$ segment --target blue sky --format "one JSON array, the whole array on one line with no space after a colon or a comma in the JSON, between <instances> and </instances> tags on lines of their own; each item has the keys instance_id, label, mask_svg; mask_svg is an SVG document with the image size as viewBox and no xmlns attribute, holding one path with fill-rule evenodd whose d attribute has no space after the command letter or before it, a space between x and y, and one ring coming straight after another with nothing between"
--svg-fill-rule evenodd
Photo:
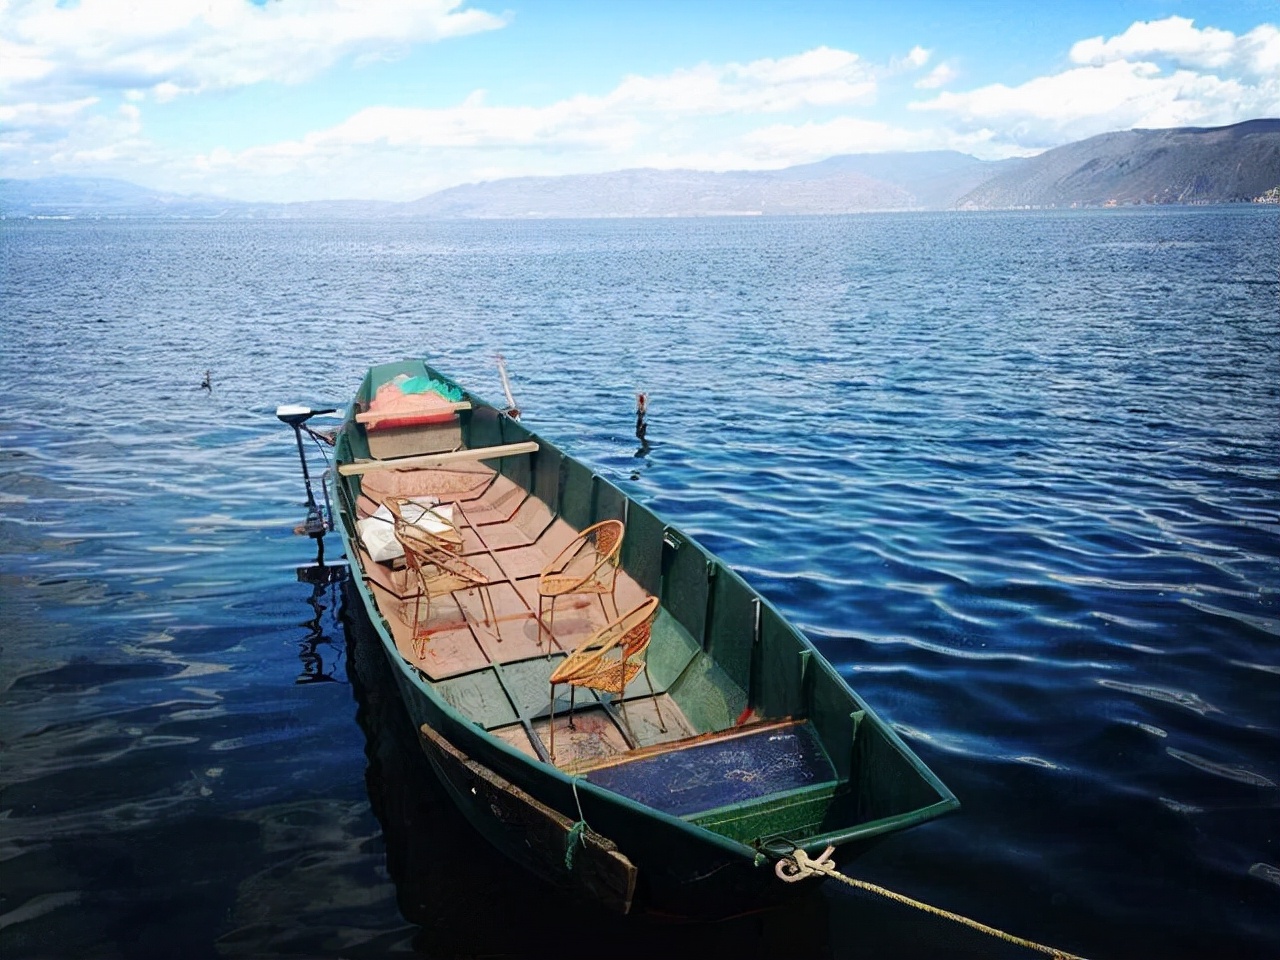
<instances>
[{"instance_id":1,"label":"blue sky","mask_svg":"<svg viewBox=\"0 0 1280 960\"><path fill-rule=\"evenodd\" d=\"M776 168L846 153L952 148L987 159L1028 154L1104 132L1135 127L1211 126L1280 115L1280 0L967 0L732 0L152 0L0 0L0 177L109 176L164 190L276 201L341 198L408 200L460 183L514 176L596 172L644 166L714 170Z\"/></svg>"}]
</instances>

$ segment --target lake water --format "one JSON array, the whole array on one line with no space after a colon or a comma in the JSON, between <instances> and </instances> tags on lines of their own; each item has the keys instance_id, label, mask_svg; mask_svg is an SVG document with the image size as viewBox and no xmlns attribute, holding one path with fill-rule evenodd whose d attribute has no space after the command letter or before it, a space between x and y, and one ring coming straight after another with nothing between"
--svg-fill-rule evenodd
<instances>
[{"instance_id":1,"label":"lake water","mask_svg":"<svg viewBox=\"0 0 1280 960\"><path fill-rule=\"evenodd\" d=\"M549 222L2 222L0 231L0 953L5 957L229 957L536 956L590 947L616 955L830 956L1027 956L1012 947L833 883L786 913L677 929L586 913L513 870L469 831L425 771L386 670L337 583L307 582L315 544L291 531L304 512L293 434L272 416L279 402L346 403L370 363L421 355L490 400L502 397L494 357L504 353L525 421L719 553L798 625L963 802L959 813L892 837L847 869L855 875L1035 940L1094 957L1276 957L1280 939L1280 208L1244 207L803 218ZM634 394L650 394L648 450L634 438Z\"/></svg>"}]
</instances>

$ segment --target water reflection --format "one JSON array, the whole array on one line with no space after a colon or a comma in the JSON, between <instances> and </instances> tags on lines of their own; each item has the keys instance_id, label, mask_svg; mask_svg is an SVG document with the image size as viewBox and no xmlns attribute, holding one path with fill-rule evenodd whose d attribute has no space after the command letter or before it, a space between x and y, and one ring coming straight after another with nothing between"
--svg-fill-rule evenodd
<instances>
[{"instance_id":1,"label":"water reflection","mask_svg":"<svg viewBox=\"0 0 1280 960\"><path fill-rule=\"evenodd\" d=\"M642 392L637 394L635 436L640 443L633 456L643 462L632 470L630 477L632 481L640 479L642 468L648 464L647 458L652 448L647 438L647 415L648 403L647 394Z\"/></svg>"},{"instance_id":2,"label":"water reflection","mask_svg":"<svg viewBox=\"0 0 1280 960\"><path fill-rule=\"evenodd\" d=\"M328 565L324 564L324 540L317 537L317 558L314 564L298 567L296 573L298 581L311 584L313 588L307 601L314 615L302 623L309 631L300 644L299 655L302 665L302 672L295 681L296 684L344 681L342 662L345 655L345 644L325 633L325 612L339 608L341 584L348 578L349 568L344 564Z\"/></svg>"}]
</instances>

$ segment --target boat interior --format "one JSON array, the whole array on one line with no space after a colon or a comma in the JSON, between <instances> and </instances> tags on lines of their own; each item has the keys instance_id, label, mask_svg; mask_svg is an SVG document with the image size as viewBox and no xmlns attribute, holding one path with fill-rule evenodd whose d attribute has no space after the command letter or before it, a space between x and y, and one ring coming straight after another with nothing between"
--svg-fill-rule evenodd
<instances>
[{"instance_id":1,"label":"boat interior","mask_svg":"<svg viewBox=\"0 0 1280 960\"><path fill-rule=\"evenodd\" d=\"M772 835L818 836L854 823L902 816L940 799L893 743L864 719L864 708L796 631L735 574L702 548L576 460L535 436L520 422L458 392L416 417L411 403L379 404L392 384L444 381L418 360L371 370L357 398L356 428L339 443L339 507L352 519L353 570L363 577L402 660L462 715L525 754L635 800L747 843ZM425 548L425 562L403 533L415 512L429 515L448 555ZM386 557L378 527L400 531L401 556ZM876 769L875 785L857 773Z\"/></svg>"}]
</instances>

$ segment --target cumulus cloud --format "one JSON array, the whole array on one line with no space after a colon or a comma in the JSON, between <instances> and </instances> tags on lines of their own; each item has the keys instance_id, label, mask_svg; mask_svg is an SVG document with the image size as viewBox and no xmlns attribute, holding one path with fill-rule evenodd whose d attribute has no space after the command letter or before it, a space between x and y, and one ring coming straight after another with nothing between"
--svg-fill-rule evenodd
<instances>
[{"instance_id":1,"label":"cumulus cloud","mask_svg":"<svg viewBox=\"0 0 1280 960\"><path fill-rule=\"evenodd\" d=\"M6 134L0 138L0 160L36 169L32 171L65 172L128 159L146 146L140 138L141 127L136 106L124 105L113 114L96 114L91 111L100 103L97 98L90 97L72 101L0 105L0 122Z\"/></svg>"},{"instance_id":2,"label":"cumulus cloud","mask_svg":"<svg viewBox=\"0 0 1280 960\"><path fill-rule=\"evenodd\" d=\"M628 76L606 97L596 102L603 108L679 113L780 112L809 106L842 105L863 102L874 96L877 86L872 70L856 54L821 46L791 57L762 59L742 64L701 65L653 77Z\"/></svg>"},{"instance_id":3,"label":"cumulus cloud","mask_svg":"<svg viewBox=\"0 0 1280 960\"><path fill-rule=\"evenodd\" d=\"M911 71L920 69L927 64L932 55L932 51L917 45L911 49L905 57L893 59L890 64L890 71Z\"/></svg>"},{"instance_id":4,"label":"cumulus cloud","mask_svg":"<svg viewBox=\"0 0 1280 960\"><path fill-rule=\"evenodd\" d=\"M742 138L742 144L754 158L771 160L776 166L780 161L788 164L848 153L927 149L936 145L936 138L930 131L909 129L882 122L848 117L842 117L824 122L810 122L802 124L776 124L753 131Z\"/></svg>"},{"instance_id":5,"label":"cumulus cloud","mask_svg":"<svg viewBox=\"0 0 1280 960\"><path fill-rule=\"evenodd\" d=\"M267 81L294 83L313 77L343 57L380 56L421 43L501 27L506 19L483 10L463 7L463 0L318 0L256 4L240 0L87 0L67 6L50 0L19 0L6 4L0 22L0 92L20 91L23 85L38 81L44 89L109 89L152 90L165 99L209 90L230 89Z\"/></svg>"},{"instance_id":6,"label":"cumulus cloud","mask_svg":"<svg viewBox=\"0 0 1280 960\"><path fill-rule=\"evenodd\" d=\"M937 115L955 131L999 130L992 143L1002 143L1007 153L1043 148L1117 129L1224 125L1255 117L1280 115L1280 32L1265 24L1241 36L1213 28L1200 29L1184 18L1171 17L1161 21L1135 23L1123 33L1108 39L1098 37L1074 43L1069 56L1077 66L1014 86L994 84L963 92L943 92L930 100L911 103L910 109Z\"/></svg>"},{"instance_id":7,"label":"cumulus cloud","mask_svg":"<svg viewBox=\"0 0 1280 960\"><path fill-rule=\"evenodd\" d=\"M601 96L576 96L539 107L489 106L482 92L474 93L456 107L432 109L378 106L362 109L341 123L297 140L235 152L213 152L198 159L202 169L274 170L305 157L316 162L334 162L352 150L375 145L403 150L510 149L533 147L623 153L668 124L700 118L782 112L806 107L856 104L873 95L877 86L867 66L854 54L822 47L789 57L718 65L706 64L651 77L627 76L615 89Z\"/></svg>"},{"instance_id":8,"label":"cumulus cloud","mask_svg":"<svg viewBox=\"0 0 1280 960\"><path fill-rule=\"evenodd\" d=\"M450 106L366 104L330 125L304 135L241 149L200 147L198 157L162 151L142 136L148 106L263 83L301 83L340 63L394 58L423 43L504 26L506 17L466 5L487 0L284 0L260 4L246 0L167 0L148 6L122 0L87 0L65 7L48 0L0 0L0 159L10 170L58 164L136 180L148 169L167 170L154 184L172 189L221 190L247 198L296 199L326 195L406 199L477 177L583 172L632 166L722 169L776 167L842 153L955 148L988 157L1024 154L1118 128L1227 124L1251 117L1280 115L1280 30L1267 23L1240 35L1176 17L1134 24L1115 36L1083 39L1069 47L1069 67L1018 83L962 88L958 81L978 68L949 50L904 46L908 53L876 64L851 51L822 46L791 55L740 62L701 63L658 74L623 74L611 90L539 103L504 102L480 89Z\"/></svg>"},{"instance_id":9,"label":"cumulus cloud","mask_svg":"<svg viewBox=\"0 0 1280 960\"><path fill-rule=\"evenodd\" d=\"M1274 77L1280 70L1280 32L1274 25L1264 24L1241 36L1215 27L1196 28L1192 20L1172 15L1164 20L1136 22L1120 35L1105 39L1101 36L1079 41L1071 47L1070 58L1074 63L1098 66L1117 61L1148 60L1164 60L1195 69L1239 72L1252 77Z\"/></svg>"},{"instance_id":10,"label":"cumulus cloud","mask_svg":"<svg viewBox=\"0 0 1280 960\"><path fill-rule=\"evenodd\" d=\"M55 69L55 63L39 49L31 45L15 42L0 34L0 89L24 82L36 80L49 74ZM0 14L4 14L4 9L0 6Z\"/></svg>"},{"instance_id":11,"label":"cumulus cloud","mask_svg":"<svg viewBox=\"0 0 1280 960\"><path fill-rule=\"evenodd\" d=\"M412 46L504 26L506 17L466 6L464 0L279 0L261 3L240 0L82 0L76 4L47 0L0 0L0 156L12 172L71 164L92 165L103 175L138 177L146 167L172 161L141 136L141 103L166 103L210 91L225 91L267 82L298 83L317 76L341 60L386 59L407 52ZM112 113L120 101L129 107Z\"/></svg>"},{"instance_id":12,"label":"cumulus cloud","mask_svg":"<svg viewBox=\"0 0 1280 960\"><path fill-rule=\"evenodd\" d=\"M25 127L30 128L55 126L60 128L81 117L86 110L99 102L97 97L87 97L72 101L41 103L33 102L14 104L0 104L0 121L11 127Z\"/></svg>"},{"instance_id":13,"label":"cumulus cloud","mask_svg":"<svg viewBox=\"0 0 1280 960\"><path fill-rule=\"evenodd\" d=\"M957 72L953 67L946 63L941 63L914 84L917 89L937 89L945 86L956 78Z\"/></svg>"}]
</instances>

